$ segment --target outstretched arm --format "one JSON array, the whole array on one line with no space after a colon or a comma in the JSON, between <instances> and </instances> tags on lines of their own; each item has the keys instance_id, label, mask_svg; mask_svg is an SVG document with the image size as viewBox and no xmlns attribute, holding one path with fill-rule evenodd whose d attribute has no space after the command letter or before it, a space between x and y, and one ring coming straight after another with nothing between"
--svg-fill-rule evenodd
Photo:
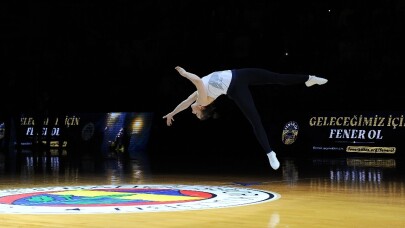
<instances>
[{"instance_id":1,"label":"outstretched arm","mask_svg":"<svg viewBox=\"0 0 405 228\"><path fill-rule=\"evenodd\" d=\"M166 117L166 120L167 126L171 126L174 120L173 116L191 106L190 105L197 100L197 91L194 91L189 97L183 101L178 105L176 107L173 111L162 117L165 119Z\"/></svg>"},{"instance_id":2,"label":"outstretched arm","mask_svg":"<svg viewBox=\"0 0 405 228\"><path fill-rule=\"evenodd\" d=\"M196 75L192 73L188 72L181 67L177 66L175 68L181 76L182 76L188 79L194 84L196 88L198 93L197 94L196 101L198 105L205 106L209 104L208 95L204 85L202 79Z\"/></svg>"}]
</instances>

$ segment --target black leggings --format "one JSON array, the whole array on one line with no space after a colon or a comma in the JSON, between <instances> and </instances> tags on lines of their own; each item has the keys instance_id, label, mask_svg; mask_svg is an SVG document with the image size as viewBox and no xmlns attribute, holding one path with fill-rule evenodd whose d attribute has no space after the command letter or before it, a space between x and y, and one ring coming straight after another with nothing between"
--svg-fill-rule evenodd
<instances>
[{"instance_id":1,"label":"black leggings","mask_svg":"<svg viewBox=\"0 0 405 228\"><path fill-rule=\"evenodd\" d=\"M272 150L270 146L266 132L262 124L261 119L253 100L249 87L251 85L279 84L282 85L291 85L305 83L309 79L309 75L293 74L282 74L271 72L267 70L256 68L247 68L241 69L232 70L232 80L227 93L228 97L232 99L251 123L255 135L266 153L268 153Z\"/></svg>"}]
</instances>

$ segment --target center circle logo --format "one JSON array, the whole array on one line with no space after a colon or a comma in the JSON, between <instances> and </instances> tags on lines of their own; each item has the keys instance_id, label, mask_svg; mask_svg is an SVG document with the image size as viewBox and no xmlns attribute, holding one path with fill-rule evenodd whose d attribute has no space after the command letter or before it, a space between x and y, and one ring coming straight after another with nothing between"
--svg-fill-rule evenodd
<instances>
[{"instance_id":1,"label":"center circle logo","mask_svg":"<svg viewBox=\"0 0 405 228\"><path fill-rule=\"evenodd\" d=\"M12 189L0 191L0 213L15 214L51 214L82 213L129 213L152 212L174 211L187 210L196 210L242 206L272 201L281 198L279 194L272 192L247 188L241 188L222 186L178 185L107 185L103 186L79 186L51 187L24 189Z\"/></svg>"}]
</instances>

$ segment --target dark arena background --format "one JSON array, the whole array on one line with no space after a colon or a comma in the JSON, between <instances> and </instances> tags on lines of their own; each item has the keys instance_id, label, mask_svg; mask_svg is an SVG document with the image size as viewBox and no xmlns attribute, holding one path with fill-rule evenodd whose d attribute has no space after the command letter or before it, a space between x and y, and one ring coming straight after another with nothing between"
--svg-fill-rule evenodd
<instances>
[{"instance_id":1,"label":"dark arena background","mask_svg":"<svg viewBox=\"0 0 405 228\"><path fill-rule=\"evenodd\" d=\"M251 89L275 151L312 156L314 148L326 147L343 149L338 155L346 156L347 143L334 142L365 141L361 146L393 147L397 150L388 156L402 155L403 119L402 66L404 18L404 7L401 1L389 1L382 4L360 1L316 1L304 2L282 1L203 1L126 1L110 2L106 1L52 2L45 1L20 3L9 1L3 3L1 47L2 63L2 103L1 118L7 132L19 125L21 118L37 118L37 123L60 116L60 121L72 113L80 113L80 125L84 124L82 114L119 112L150 113L150 139L145 145L158 168L174 162L179 166L188 166L206 169L244 164L256 167L267 166L253 135L249 123L232 102L223 96L219 100L219 119L201 122L191 115L191 108L179 113L173 126L168 128L162 118L194 90L192 84L177 74L173 67L179 65L201 77L216 70L250 67L259 67L282 73L298 73L319 75L330 80L326 86L309 88L302 86L268 86ZM332 129L351 130L380 131L382 139L342 135L342 139L329 135ZM284 125L289 121L297 121L299 132L295 143L285 146L281 139ZM7 134L2 138L3 154L15 153L6 151L14 141L12 134ZM338 121L322 120L320 124L310 126L311 118L346 118ZM360 117L366 118L384 118L382 125L373 120L359 121ZM337 154L334 149L326 151L316 149L315 154ZM309 150L295 152L304 144ZM86 152L98 157L104 152ZM80 137L72 132L69 137Z\"/></svg>"},{"instance_id":2,"label":"dark arena background","mask_svg":"<svg viewBox=\"0 0 405 228\"><path fill-rule=\"evenodd\" d=\"M0 112L0 179L8 180L0 187L6 190L10 186L25 187L10 181L48 174L57 167L59 175L81 175L134 174L137 170L149 175L179 175L175 180L180 181L183 175L248 175L269 176L282 181L305 177L319 177L326 172L326 180L336 180L340 165L354 176L359 166L371 175L384 173L386 177L402 177L405 158L405 94L403 89L405 37L405 2L400 0L375 1L355 0L313 0L309 1L271 0L166 1L162 0L76 1L7 1L0 2L1 107ZM194 116L189 108L175 115L173 125L169 127L163 117L195 90L194 85L175 71L177 65L201 77L215 71L251 67L268 69L274 72L315 75L328 79L328 83L307 88L304 84L291 86L273 85L250 87L271 145L280 160L282 171L271 169L268 159L259 144L248 121L232 100L223 95L216 99L218 118L201 121ZM281 218L280 227L299 225L294 223L284 223ZM405 192L402 182L401 199L403 205ZM296 168L288 169L291 162L295 160ZM392 226L405 223L403 219ZM34 185L43 183L29 182Z\"/></svg>"}]
</instances>

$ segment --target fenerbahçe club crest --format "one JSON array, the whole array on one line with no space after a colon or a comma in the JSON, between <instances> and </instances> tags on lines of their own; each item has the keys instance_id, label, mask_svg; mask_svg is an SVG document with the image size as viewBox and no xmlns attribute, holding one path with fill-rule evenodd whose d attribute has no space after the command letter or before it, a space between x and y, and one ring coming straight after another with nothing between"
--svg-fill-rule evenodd
<instances>
[{"instance_id":1,"label":"fenerbah\u00e7e club crest","mask_svg":"<svg viewBox=\"0 0 405 228\"><path fill-rule=\"evenodd\" d=\"M129 213L195 210L241 206L267 202L280 198L279 194L267 191L245 188L240 188L221 186L175 185L106 185L104 186L81 186L49 187L25 189L16 189L0 190L0 213L17 214L56 214L99 213Z\"/></svg>"}]
</instances>

